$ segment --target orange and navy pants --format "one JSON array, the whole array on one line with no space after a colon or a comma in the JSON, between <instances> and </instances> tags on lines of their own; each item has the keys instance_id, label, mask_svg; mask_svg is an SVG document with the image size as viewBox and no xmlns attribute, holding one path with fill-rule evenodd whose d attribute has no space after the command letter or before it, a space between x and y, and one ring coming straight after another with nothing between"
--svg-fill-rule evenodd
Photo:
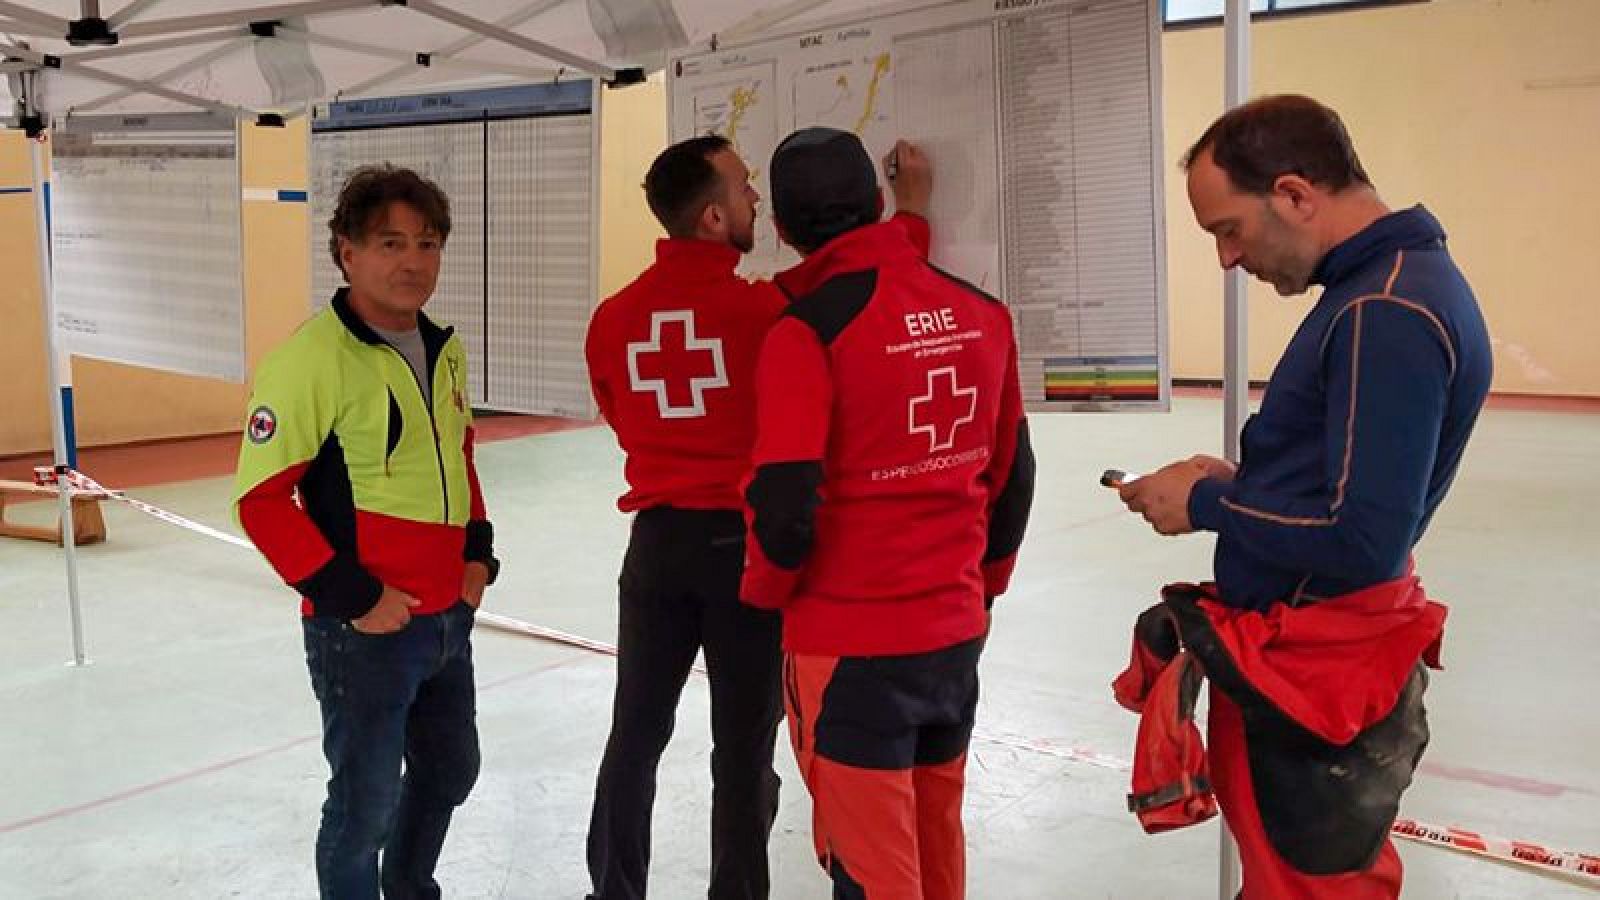
<instances>
[{"instance_id":1,"label":"orange and navy pants","mask_svg":"<svg viewBox=\"0 0 1600 900\"><path fill-rule=\"evenodd\" d=\"M818 860L833 880L835 900L961 900L965 892L965 847L961 815L966 757L978 699L977 666L984 639L977 639L929 653L887 657L832 657L789 653L785 658L785 701L796 758L813 802L813 831Z\"/></svg>"}]
</instances>

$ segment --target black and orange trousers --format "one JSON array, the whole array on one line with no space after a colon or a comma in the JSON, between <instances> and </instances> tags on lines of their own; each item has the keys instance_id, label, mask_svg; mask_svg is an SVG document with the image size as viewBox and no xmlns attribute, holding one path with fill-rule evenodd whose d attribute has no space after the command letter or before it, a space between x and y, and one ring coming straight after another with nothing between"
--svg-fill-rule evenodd
<instances>
[{"instance_id":1,"label":"black and orange trousers","mask_svg":"<svg viewBox=\"0 0 1600 900\"><path fill-rule=\"evenodd\" d=\"M966 876L962 806L965 766L979 694L977 667L984 641L982 637L932 652L891 657L837 657L786 653L784 677L785 702L796 759L813 801L813 834L819 861L832 878L836 900L959 900L964 897Z\"/></svg>"}]
</instances>

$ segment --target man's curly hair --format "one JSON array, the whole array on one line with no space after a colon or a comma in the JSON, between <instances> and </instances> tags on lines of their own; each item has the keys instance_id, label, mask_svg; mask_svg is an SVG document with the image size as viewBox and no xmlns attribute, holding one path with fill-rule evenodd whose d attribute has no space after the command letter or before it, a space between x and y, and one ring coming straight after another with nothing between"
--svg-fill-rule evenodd
<instances>
[{"instance_id":1,"label":"man's curly hair","mask_svg":"<svg viewBox=\"0 0 1600 900\"><path fill-rule=\"evenodd\" d=\"M360 167L351 173L341 190L336 208L328 223L330 231L329 248L335 264L343 274L339 245L340 237L355 243L362 241L377 223L377 219L391 203L400 202L412 207L438 234L442 245L447 240L451 227L449 199L435 183L411 170L385 163Z\"/></svg>"}]
</instances>

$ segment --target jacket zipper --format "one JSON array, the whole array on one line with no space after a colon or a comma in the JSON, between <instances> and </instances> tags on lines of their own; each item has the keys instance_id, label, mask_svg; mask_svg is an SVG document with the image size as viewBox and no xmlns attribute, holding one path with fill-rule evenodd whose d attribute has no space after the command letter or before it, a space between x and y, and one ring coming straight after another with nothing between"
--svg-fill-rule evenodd
<instances>
[{"instance_id":1,"label":"jacket zipper","mask_svg":"<svg viewBox=\"0 0 1600 900\"><path fill-rule=\"evenodd\" d=\"M400 351L385 340L384 345L399 356L407 371L411 373L428 414L439 475L443 504L443 511L440 524L449 524L449 503L448 484L442 457L439 434L431 397L424 389L420 378Z\"/></svg>"}]
</instances>

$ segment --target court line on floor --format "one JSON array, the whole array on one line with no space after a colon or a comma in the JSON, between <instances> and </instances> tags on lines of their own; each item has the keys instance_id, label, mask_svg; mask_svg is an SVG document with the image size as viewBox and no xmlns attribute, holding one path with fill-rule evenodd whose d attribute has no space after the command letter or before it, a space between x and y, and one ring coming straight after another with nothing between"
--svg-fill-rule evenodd
<instances>
[{"instance_id":1,"label":"court line on floor","mask_svg":"<svg viewBox=\"0 0 1600 900\"><path fill-rule=\"evenodd\" d=\"M19 831L118 803L243 765L318 741L321 733L301 737L123 790L95 799L0 824L0 835ZM480 695L488 691L582 661L586 657L571 657L498 679L478 687L477 691Z\"/></svg>"}]
</instances>

